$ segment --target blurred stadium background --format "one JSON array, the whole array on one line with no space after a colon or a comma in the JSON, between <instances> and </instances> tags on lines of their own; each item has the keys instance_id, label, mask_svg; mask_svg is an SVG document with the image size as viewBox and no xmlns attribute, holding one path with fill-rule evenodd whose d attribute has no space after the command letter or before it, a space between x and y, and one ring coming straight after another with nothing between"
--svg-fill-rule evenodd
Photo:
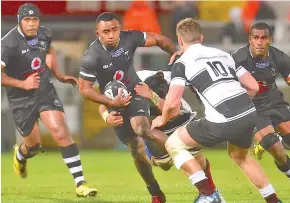
<instances>
[{"instance_id":1,"label":"blurred stadium background","mask_svg":"<svg viewBox=\"0 0 290 203\"><path fill-rule=\"evenodd\" d=\"M284 1L189 1L91 1L34 1L42 12L41 24L53 31L53 45L57 49L60 66L63 72L70 75L78 76L81 56L88 46L95 38L95 20L98 14L105 11L116 12L119 16L124 28L161 33L175 41L175 26L178 21L186 17L195 17L200 19L205 37L205 44L219 48L228 52L233 51L247 43L247 30L254 21L267 21L274 29L274 45L290 55L290 1ZM84 149L124 149L109 126L105 124L98 114L98 105L81 98L77 89L68 85L64 85L54 80L58 93L65 106L66 117L69 127L76 142ZM1 86L1 126L1 147L2 151L10 150L13 145L21 140L15 128L6 98L5 88ZM167 54L156 48L138 48L134 60L136 70L146 69L155 70L165 69L169 58ZM1 31L2 37L16 25L16 15L18 7L28 1L1 1ZM55 144L45 127L41 123L41 130L42 144L47 148L57 148ZM202 117L203 107L187 90L185 98ZM286 100L290 102L290 91L282 79L278 78L277 83L286 96Z\"/></svg>"}]
</instances>

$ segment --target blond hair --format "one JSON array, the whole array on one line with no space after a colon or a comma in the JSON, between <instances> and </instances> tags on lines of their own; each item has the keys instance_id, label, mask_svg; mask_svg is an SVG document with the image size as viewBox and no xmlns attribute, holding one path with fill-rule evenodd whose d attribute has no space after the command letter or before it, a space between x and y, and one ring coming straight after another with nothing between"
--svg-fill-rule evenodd
<instances>
[{"instance_id":1,"label":"blond hair","mask_svg":"<svg viewBox=\"0 0 290 203\"><path fill-rule=\"evenodd\" d=\"M192 18L185 18L178 23L176 29L176 34L181 37L184 42L187 43L191 43L195 41L200 40L201 34L201 27L197 20Z\"/></svg>"}]
</instances>

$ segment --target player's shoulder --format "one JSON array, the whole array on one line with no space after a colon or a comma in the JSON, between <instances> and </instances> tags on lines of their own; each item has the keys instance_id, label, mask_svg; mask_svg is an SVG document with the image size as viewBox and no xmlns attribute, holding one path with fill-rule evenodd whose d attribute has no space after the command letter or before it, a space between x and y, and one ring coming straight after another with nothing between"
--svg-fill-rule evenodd
<instances>
[{"instance_id":1,"label":"player's shoulder","mask_svg":"<svg viewBox=\"0 0 290 203\"><path fill-rule=\"evenodd\" d=\"M2 46L4 46L12 48L18 46L19 41L17 35L17 31L18 33L17 27L15 27L11 29L6 35L1 38L1 42Z\"/></svg>"},{"instance_id":2,"label":"player's shoulder","mask_svg":"<svg viewBox=\"0 0 290 203\"><path fill-rule=\"evenodd\" d=\"M235 61L237 63L238 63L242 62L247 61L248 57L249 49L249 45L249 44L242 47L231 53L231 55Z\"/></svg>"},{"instance_id":3,"label":"player's shoulder","mask_svg":"<svg viewBox=\"0 0 290 203\"><path fill-rule=\"evenodd\" d=\"M85 51L83 55L83 61L91 62L96 61L100 58L101 58L101 53L100 44L98 39L97 39L90 43L90 44L86 50Z\"/></svg>"},{"instance_id":4,"label":"player's shoulder","mask_svg":"<svg viewBox=\"0 0 290 203\"><path fill-rule=\"evenodd\" d=\"M47 38L51 39L52 37L52 31L49 29L45 27L41 26L40 26L38 30L38 33L39 37L46 38Z\"/></svg>"},{"instance_id":5,"label":"player's shoulder","mask_svg":"<svg viewBox=\"0 0 290 203\"><path fill-rule=\"evenodd\" d=\"M270 46L269 49L269 54L273 55L275 61L280 62L284 61L287 57L288 58L290 57L284 52L273 46Z\"/></svg>"}]
</instances>

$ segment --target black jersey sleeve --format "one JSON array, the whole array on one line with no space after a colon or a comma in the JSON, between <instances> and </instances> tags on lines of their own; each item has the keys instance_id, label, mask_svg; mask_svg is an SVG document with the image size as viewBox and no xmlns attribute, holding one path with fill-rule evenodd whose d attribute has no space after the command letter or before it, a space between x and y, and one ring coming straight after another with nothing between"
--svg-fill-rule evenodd
<instances>
[{"instance_id":1,"label":"black jersey sleeve","mask_svg":"<svg viewBox=\"0 0 290 203\"><path fill-rule=\"evenodd\" d=\"M145 44L147 35L146 32L142 32L137 30L132 30L130 31L129 31L131 35L131 37L134 42L136 46L137 47L141 47Z\"/></svg>"},{"instance_id":2,"label":"black jersey sleeve","mask_svg":"<svg viewBox=\"0 0 290 203\"><path fill-rule=\"evenodd\" d=\"M85 80L92 81L90 82L95 82L97 78L98 67L99 65L98 60L96 54L98 53L93 54L92 49L91 51L90 46L87 51L84 54L81 62L79 76L80 77Z\"/></svg>"},{"instance_id":3,"label":"black jersey sleeve","mask_svg":"<svg viewBox=\"0 0 290 203\"><path fill-rule=\"evenodd\" d=\"M283 57L282 55L281 60L278 66L278 70L281 75L290 86L290 58L287 54L283 53Z\"/></svg>"},{"instance_id":4,"label":"black jersey sleeve","mask_svg":"<svg viewBox=\"0 0 290 203\"><path fill-rule=\"evenodd\" d=\"M181 85L185 86L187 79L185 73L185 66L183 62L181 61L177 61L173 66L171 70L171 85Z\"/></svg>"},{"instance_id":5,"label":"black jersey sleeve","mask_svg":"<svg viewBox=\"0 0 290 203\"><path fill-rule=\"evenodd\" d=\"M5 38L1 40L1 65L2 65L6 67L9 61L10 59L11 61L11 57L13 53L12 48L5 39Z\"/></svg>"}]
</instances>

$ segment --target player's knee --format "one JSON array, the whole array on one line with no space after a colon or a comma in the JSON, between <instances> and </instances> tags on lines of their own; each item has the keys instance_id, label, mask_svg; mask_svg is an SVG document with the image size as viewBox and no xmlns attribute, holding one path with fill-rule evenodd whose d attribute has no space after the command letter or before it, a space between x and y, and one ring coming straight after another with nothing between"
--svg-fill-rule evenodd
<instances>
[{"instance_id":1,"label":"player's knee","mask_svg":"<svg viewBox=\"0 0 290 203\"><path fill-rule=\"evenodd\" d=\"M248 151L241 150L239 151L240 150L237 150L233 151L228 151L228 153L232 160L238 165L240 165L245 162L248 156Z\"/></svg>"},{"instance_id":2,"label":"player's knee","mask_svg":"<svg viewBox=\"0 0 290 203\"><path fill-rule=\"evenodd\" d=\"M142 120L139 125L136 126L134 130L137 135L139 136L147 139L150 140L154 139L154 137L153 137L151 132L150 134L150 127L149 123L146 123L148 122Z\"/></svg>"},{"instance_id":3,"label":"player's knee","mask_svg":"<svg viewBox=\"0 0 290 203\"><path fill-rule=\"evenodd\" d=\"M33 146L28 146L24 144L26 148L27 153L25 154L20 151L21 155L26 159L32 158L33 157L40 153L40 152L42 153L46 150L40 145L42 144L38 143Z\"/></svg>"},{"instance_id":4,"label":"player's knee","mask_svg":"<svg viewBox=\"0 0 290 203\"><path fill-rule=\"evenodd\" d=\"M266 135L260 140L259 144L264 148L264 149L268 151L273 145L280 141L278 135L275 133L270 133Z\"/></svg>"},{"instance_id":5,"label":"player's knee","mask_svg":"<svg viewBox=\"0 0 290 203\"><path fill-rule=\"evenodd\" d=\"M189 151L186 149L189 149L189 147L179 138L178 133L176 130L167 140L165 144L165 147L169 154L172 158L177 169L181 169L179 168L186 162L192 159L193 159L193 157Z\"/></svg>"},{"instance_id":6,"label":"player's knee","mask_svg":"<svg viewBox=\"0 0 290 203\"><path fill-rule=\"evenodd\" d=\"M52 135L54 139L58 144L62 146L62 145L66 145L72 142L72 138L71 138L69 133L66 127L62 126L58 126L57 128L52 128L51 131Z\"/></svg>"}]
</instances>

